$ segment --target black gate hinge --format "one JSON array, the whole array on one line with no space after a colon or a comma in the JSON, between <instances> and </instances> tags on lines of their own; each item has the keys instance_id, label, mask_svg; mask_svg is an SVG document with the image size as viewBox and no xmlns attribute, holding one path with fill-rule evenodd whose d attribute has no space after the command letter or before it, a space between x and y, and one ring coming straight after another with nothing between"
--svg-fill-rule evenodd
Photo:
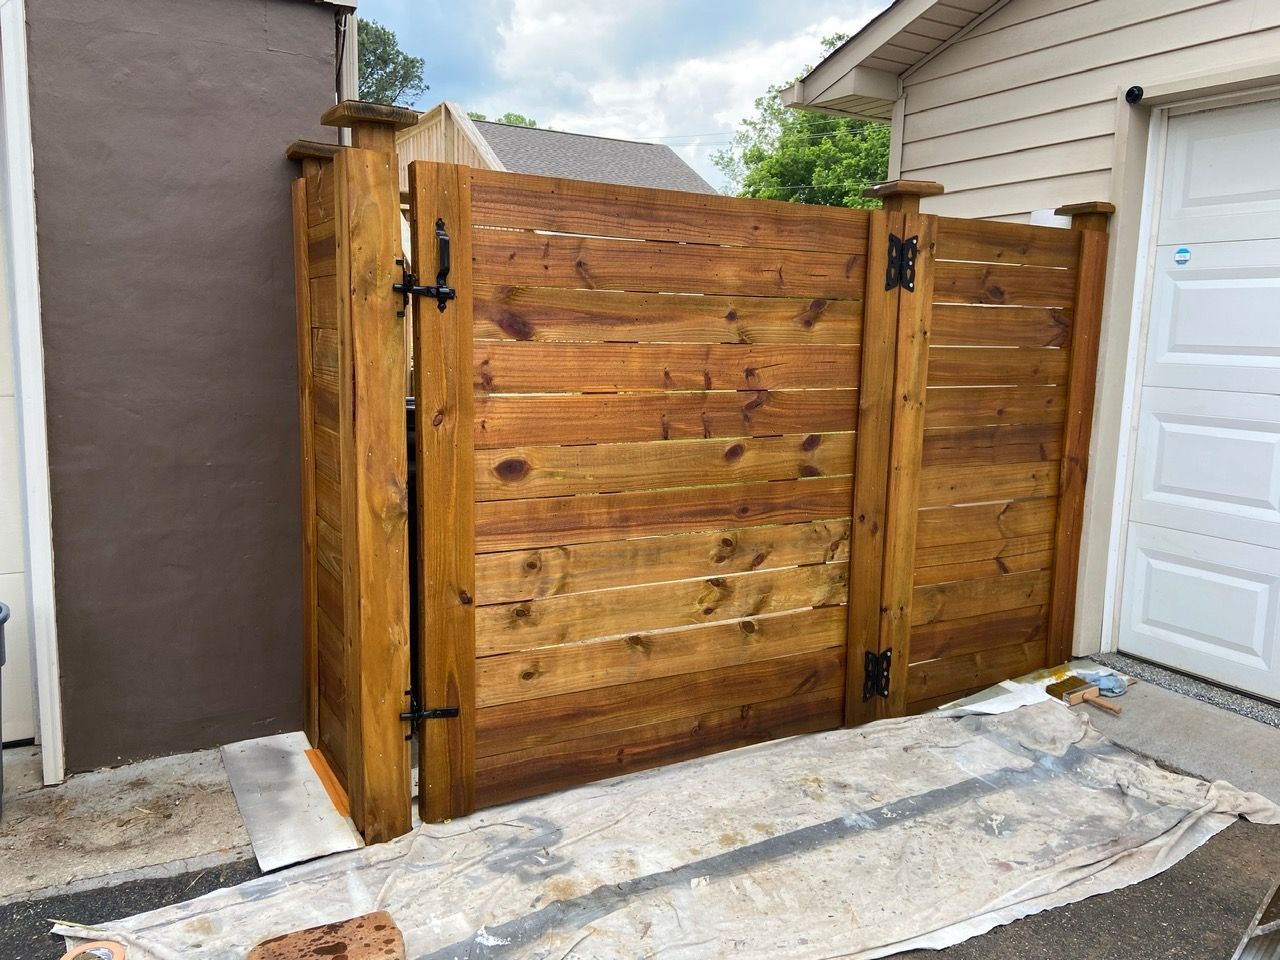
<instances>
[{"instance_id":1,"label":"black gate hinge","mask_svg":"<svg viewBox=\"0 0 1280 960\"><path fill-rule=\"evenodd\" d=\"M450 241L443 219L437 219L435 229L437 239L439 268L434 286L422 286L417 283L417 276L406 269L403 259L397 259L396 264L402 268L402 282L392 284L393 291L402 294L404 307L407 307L410 295L422 295L436 298L439 312L444 312L448 301L456 298L456 291L446 284L450 270ZM404 308L397 312L400 317L404 317Z\"/></svg>"},{"instance_id":2,"label":"black gate hinge","mask_svg":"<svg viewBox=\"0 0 1280 960\"><path fill-rule=\"evenodd\" d=\"M412 740L414 730L419 722L425 720L454 718L458 717L460 712L458 707L432 708L421 708L411 691L405 691L410 698L410 710L400 714L400 719L411 724L410 732L405 735L405 740Z\"/></svg>"},{"instance_id":3,"label":"black gate hinge","mask_svg":"<svg viewBox=\"0 0 1280 960\"><path fill-rule=\"evenodd\" d=\"M915 292L915 265L918 248L918 234L904 240L891 233L888 239L888 260L886 270L885 291L891 290L899 286L909 292Z\"/></svg>"},{"instance_id":4,"label":"black gate hinge","mask_svg":"<svg viewBox=\"0 0 1280 960\"><path fill-rule=\"evenodd\" d=\"M877 694L886 699L889 695L891 656L892 650L886 650L879 654L866 650L864 662L865 668L863 692L863 702L867 701Z\"/></svg>"}]
</instances>

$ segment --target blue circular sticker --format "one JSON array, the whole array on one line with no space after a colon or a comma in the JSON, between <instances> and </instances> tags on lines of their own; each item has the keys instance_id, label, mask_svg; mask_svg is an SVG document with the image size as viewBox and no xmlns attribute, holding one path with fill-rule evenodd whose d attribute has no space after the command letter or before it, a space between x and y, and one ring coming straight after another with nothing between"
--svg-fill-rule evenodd
<instances>
[{"instance_id":1,"label":"blue circular sticker","mask_svg":"<svg viewBox=\"0 0 1280 960\"><path fill-rule=\"evenodd\" d=\"M1174 254L1174 262L1178 265L1185 265L1191 260L1191 251L1187 248L1183 247L1177 249Z\"/></svg>"}]
</instances>

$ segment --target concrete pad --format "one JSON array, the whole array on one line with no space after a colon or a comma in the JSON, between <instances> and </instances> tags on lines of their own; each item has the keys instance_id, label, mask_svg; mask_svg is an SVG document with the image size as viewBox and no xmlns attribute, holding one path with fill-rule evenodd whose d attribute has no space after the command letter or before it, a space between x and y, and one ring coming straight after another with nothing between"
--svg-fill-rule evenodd
<instances>
[{"instance_id":1,"label":"concrete pad","mask_svg":"<svg viewBox=\"0 0 1280 960\"><path fill-rule=\"evenodd\" d=\"M1280 803L1280 729L1148 683L1139 682L1113 702L1123 707L1123 714L1117 717L1086 705L1074 709L1087 710L1092 724L1110 740L1134 752L1152 758L1167 768L1206 780L1226 780L1241 789L1261 794Z\"/></svg>"},{"instance_id":2,"label":"concrete pad","mask_svg":"<svg viewBox=\"0 0 1280 960\"><path fill-rule=\"evenodd\" d=\"M72 777L59 786L44 788L27 781L24 788L6 796L0 832L0 904L51 889L66 893L88 886L114 884L144 876L160 876L229 862L249 855L247 837L217 750L211 750L142 762Z\"/></svg>"}]
</instances>

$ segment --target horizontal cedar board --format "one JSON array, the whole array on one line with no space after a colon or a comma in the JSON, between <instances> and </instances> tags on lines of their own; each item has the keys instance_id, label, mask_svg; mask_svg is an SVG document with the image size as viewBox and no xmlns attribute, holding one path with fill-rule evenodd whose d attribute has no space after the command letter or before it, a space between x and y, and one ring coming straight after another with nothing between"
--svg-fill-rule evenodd
<instances>
[{"instance_id":1,"label":"horizontal cedar board","mask_svg":"<svg viewBox=\"0 0 1280 960\"><path fill-rule=\"evenodd\" d=\"M713 487L681 488L662 491L483 502L475 506L476 551L482 553L647 536L848 517L851 511L852 485L848 477L781 481Z\"/></svg>"},{"instance_id":2,"label":"horizontal cedar board","mask_svg":"<svg viewBox=\"0 0 1280 960\"><path fill-rule=\"evenodd\" d=\"M475 445L477 449L533 444L574 444L838 432L852 430L856 424L857 390L827 390L772 391L552 396L477 396L475 402Z\"/></svg>"},{"instance_id":3,"label":"horizontal cedar board","mask_svg":"<svg viewBox=\"0 0 1280 960\"><path fill-rule=\"evenodd\" d=\"M337 331L333 329L321 328L313 328L311 358L314 381L336 392L339 384L339 345Z\"/></svg>"},{"instance_id":4,"label":"horizontal cedar board","mask_svg":"<svg viewBox=\"0 0 1280 960\"><path fill-rule=\"evenodd\" d=\"M317 427L324 427L336 432L340 421L338 392L335 388L313 379L314 422Z\"/></svg>"},{"instance_id":5,"label":"horizontal cedar board","mask_svg":"<svg viewBox=\"0 0 1280 960\"><path fill-rule=\"evenodd\" d=\"M956 581L941 584L918 586L912 590L911 619L913 627L924 624L993 614L1008 610L1047 604L1050 590L1050 573L1045 569L972 580Z\"/></svg>"},{"instance_id":6,"label":"horizontal cedar board","mask_svg":"<svg viewBox=\"0 0 1280 960\"><path fill-rule=\"evenodd\" d=\"M337 576L324 566L316 566L316 593L318 609L326 615L336 624L344 624L343 586L341 577Z\"/></svg>"},{"instance_id":7,"label":"horizontal cedar board","mask_svg":"<svg viewBox=\"0 0 1280 960\"><path fill-rule=\"evenodd\" d=\"M912 629L908 653L912 663L973 654L1007 645L1046 641L1047 633L1047 607L1037 606L987 615L921 625Z\"/></svg>"},{"instance_id":8,"label":"horizontal cedar board","mask_svg":"<svg viewBox=\"0 0 1280 960\"><path fill-rule=\"evenodd\" d=\"M346 764L346 751L347 733L340 716L334 713L327 700L322 695L318 702L318 746L339 782L345 789L348 782Z\"/></svg>"},{"instance_id":9,"label":"horizontal cedar board","mask_svg":"<svg viewBox=\"0 0 1280 960\"><path fill-rule=\"evenodd\" d=\"M949 261L937 261L935 270L934 301L940 303L992 304L1027 306L1068 307L1074 302L1076 271L1030 266L1017 266Z\"/></svg>"},{"instance_id":10,"label":"horizontal cedar board","mask_svg":"<svg viewBox=\"0 0 1280 960\"><path fill-rule=\"evenodd\" d=\"M917 548L914 564L918 578L917 582L937 583L959 578L942 576L947 568L958 568L971 564L992 564L999 568L1001 563L1016 564L1019 569L1039 569L1026 565L1031 561L1014 559L1026 556L1037 556L1053 548L1052 522L1042 520L1044 530L1029 534L963 542L935 543ZM1014 572L1012 568L1007 571L1001 568L993 571L991 575L1001 572ZM1040 514L1046 516L1056 511L1040 510ZM937 574L928 573L929 568L940 568ZM1038 502L1057 506L1054 501L1043 500Z\"/></svg>"},{"instance_id":11,"label":"horizontal cedar board","mask_svg":"<svg viewBox=\"0 0 1280 960\"><path fill-rule=\"evenodd\" d=\"M480 340L474 345L474 386L480 393L568 393L646 390L747 390L797 388L843 388L856 385L860 373L859 350L856 346L811 345L669 344L569 344ZM1049 366L1041 360L1045 373L1033 373L1026 362L1018 367L1027 376L1048 376ZM1059 353L1055 351L1002 351L1006 353ZM1034 382L1030 380L986 381L991 382Z\"/></svg>"},{"instance_id":12,"label":"horizontal cedar board","mask_svg":"<svg viewBox=\"0 0 1280 960\"><path fill-rule=\"evenodd\" d=\"M917 555L932 548L946 545L985 542L1044 534L1052 531L1056 518L1057 498L1037 498L1010 502L922 509L918 513L916 540Z\"/></svg>"},{"instance_id":13,"label":"horizontal cedar board","mask_svg":"<svg viewBox=\"0 0 1280 960\"><path fill-rule=\"evenodd\" d=\"M866 272L865 254L796 251L602 239L478 229L473 236L475 282L569 288L776 297L815 297L831 299L860 299Z\"/></svg>"},{"instance_id":14,"label":"horizontal cedar board","mask_svg":"<svg viewBox=\"0 0 1280 960\"><path fill-rule=\"evenodd\" d=\"M955 467L1016 462L1056 461L1061 459L1062 427L1054 422L966 427L945 427L926 430L924 434L922 460L923 467L946 465Z\"/></svg>"},{"instance_id":15,"label":"horizontal cedar board","mask_svg":"<svg viewBox=\"0 0 1280 960\"><path fill-rule=\"evenodd\" d=\"M930 347L927 372L929 386L972 386L997 385L1066 384L1068 352L1060 349L1042 349L987 347Z\"/></svg>"},{"instance_id":16,"label":"horizontal cedar board","mask_svg":"<svg viewBox=\"0 0 1280 960\"><path fill-rule=\"evenodd\" d=\"M307 183L308 213L308 222L311 223L335 217L336 199L334 165L331 160L324 160L313 164L305 164Z\"/></svg>"},{"instance_id":17,"label":"horizontal cedar board","mask_svg":"<svg viewBox=\"0 0 1280 960\"><path fill-rule=\"evenodd\" d=\"M620 685L593 688L561 696L511 702L477 711L477 757L489 757L571 739L577 731L612 732L757 702L785 699L817 692L833 693L843 690L845 651L838 646L810 654L762 661Z\"/></svg>"},{"instance_id":18,"label":"horizontal cedar board","mask_svg":"<svg viewBox=\"0 0 1280 960\"><path fill-rule=\"evenodd\" d=\"M613 733L599 733L555 745L494 757L478 758L476 774L477 804L487 806L684 760L765 741L840 727L843 717L843 697L840 691L824 691L773 701L736 705L730 708Z\"/></svg>"},{"instance_id":19,"label":"horizontal cedar board","mask_svg":"<svg viewBox=\"0 0 1280 960\"><path fill-rule=\"evenodd\" d=\"M825 252L833 249L866 252L868 216L864 211L582 181L512 173L477 170L472 173L472 208L475 224L599 236L740 246L772 247Z\"/></svg>"},{"instance_id":20,"label":"horizontal cedar board","mask_svg":"<svg viewBox=\"0 0 1280 960\"><path fill-rule=\"evenodd\" d=\"M925 428L1030 423L1062 423L1065 416L1066 389L1065 384L1053 386L990 387L929 387L926 394Z\"/></svg>"},{"instance_id":21,"label":"horizontal cedar board","mask_svg":"<svg viewBox=\"0 0 1280 960\"><path fill-rule=\"evenodd\" d=\"M638 584L637 571L658 582L848 559L849 546L849 520L834 520L581 544L480 555L476 557L476 602L482 605L583 592Z\"/></svg>"},{"instance_id":22,"label":"horizontal cedar board","mask_svg":"<svg viewBox=\"0 0 1280 960\"><path fill-rule=\"evenodd\" d=\"M477 339L549 342L615 342L793 344L856 344L860 341L862 304L859 300L713 296L474 284L474 334Z\"/></svg>"},{"instance_id":23,"label":"horizontal cedar board","mask_svg":"<svg viewBox=\"0 0 1280 960\"><path fill-rule=\"evenodd\" d=\"M309 278L330 277L336 275L336 219L328 219L311 224L307 229L308 271Z\"/></svg>"},{"instance_id":24,"label":"horizontal cedar board","mask_svg":"<svg viewBox=\"0 0 1280 960\"><path fill-rule=\"evenodd\" d=\"M674 441L568 446L531 446L475 451L475 498L480 501L590 493L621 492L691 486L849 475L853 471L854 447L852 432L827 434L797 434L778 437Z\"/></svg>"},{"instance_id":25,"label":"horizontal cedar board","mask_svg":"<svg viewBox=\"0 0 1280 960\"><path fill-rule=\"evenodd\" d=\"M960 692L987 686L1005 679L1017 677L1046 666L1046 642L1042 639L1021 643L1016 643L963 655L911 664L908 670L908 686L907 699L909 703Z\"/></svg>"},{"instance_id":26,"label":"horizontal cedar board","mask_svg":"<svg viewBox=\"0 0 1280 960\"><path fill-rule=\"evenodd\" d=\"M1071 331L1071 310L1065 307L1012 307L959 304L935 304L932 309L930 328L930 343L937 346L951 345L1023 347L1063 347L1068 345Z\"/></svg>"},{"instance_id":27,"label":"horizontal cedar board","mask_svg":"<svg viewBox=\"0 0 1280 960\"><path fill-rule=\"evenodd\" d=\"M477 705L481 708L507 702L554 696L600 687L719 669L752 662L815 652L845 644L847 614L841 606L666 632L647 636L631 636L483 658L477 664Z\"/></svg>"},{"instance_id":28,"label":"horizontal cedar board","mask_svg":"<svg viewBox=\"0 0 1280 960\"><path fill-rule=\"evenodd\" d=\"M994 221L940 217L937 226L936 255L939 260L979 261L1006 264L1016 264L1063 268L1074 267L1078 259L1080 237L1076 230Z\"/></svg>"},{"instance_id":29,"label":"horizontal cedar board","mask_svg":"<svg viewBox=\"0 0 1280 960\"><path fill-rule=\"evenodd\" d=\"M343 513L341 489L337 481L317 471L315 483L316 511L318 518L336 528L341 526Z\"/></svg>"},{"instance_id":30,"label":"horizontal cedar board","mask_svg":"<svg viewBox=\"0 0 1280 960\"><path fill-rule=\"evenodd\" d=\"M344 716L343 704L345 700L345 650L342 633L324 612L320 612L316 617L317 631L317 649L318 671L317 676L321 694L327 701L336 716Z\"/></svg>"},{"instance_id":31,"label":"horizontal cedar board","mask_svg":"<svg viewBox=\"0 0 1280 960\"><path fill-rule=\"evenodd\" d=\"M315 425L313 434L314 442L314 452L317 474L331 480L336 484L340 479L340 442L337 433L323 426Z\"/></svg>"},{"instance_id":32,"label":"horizontal cedar board","mask_svg":"<svg viewBox=\"0 0 1280 960\"><path fill-rule=\"evenodd\" d=\"M904 712L904 716L920 715L946 705L952 702L966 698L970 695L984 690L991 684L984 684L973 687L908 703Z\"/></svg>"},{"instance_id":33,"label":"horizontal cedar board","mask_svg":"<svg viewBox=\"0 0 1280 960\"><path fill-rule=\"evenodd\" d=\"M981 465L958 470L949 465L935 465L924 468L921 472L918 501L920 507L929 507L1057 495L1060 464L1056 462L1032 462L1024 463Z\"/></svg>"},{"instance_id":34,"label":"horizontal cedar board","mask_svg":"<svg viewBox=\"0 0 1280 960\"><path fill-rule=\"evenodd\" d=\"M337 329L337 294L336 277L330 276L311 279L310 284L311 324L313 328Z\"/></svg>"},{"instance_id":35,"label":"horizontal cedar board","mask_svg":"<svg viewBox=\"0 0 1280 960\"><path fill-rule=\"evenodd\" d=\"M1053 553L1052 546L1033 551L1026 549L1026 544L1047 539L1043 536L1030 538L1017 538L1011 541L998 541L982 545L963 545L969 547L983 547L994 556L982 559L930 565L919 565L920 555L913 573L913 582L916 586L977 579L1009 573L1017 573L1035 570L1048 570L1052 567ZM951 548L934 548L930 553L940 552Z\"/></svg>"},{"instance_id":36,"label":"horizontal cedar board","mask_svg":"<svg viewBox=\"0 0 1280 960\"><path fill-rule=\"evenodd\" d=\"M626 635L637 643L648 642L641 633L709 623L717 623L820 606L838 606L847 600L848 563L837 563L744 573L699 580L659 583L480 607L476 611L476 653L482 658L568 644L584 658L590 655L582 642L596 638ZM734 625L727 635L739 630L749 632L756 627Z\"/></svg>"},{"instance_id":37,"label":"horizontal cedar board","mask_svg":"<svg viewBox=\"0 0 1280 960\"><path fill-rule=\"evenodd\" d=\"M341 535L337 529L322 518L317 518L316 525L316 556L319 564L340 582L342 578L344 560Z\"/></svg>"}]
</instances>

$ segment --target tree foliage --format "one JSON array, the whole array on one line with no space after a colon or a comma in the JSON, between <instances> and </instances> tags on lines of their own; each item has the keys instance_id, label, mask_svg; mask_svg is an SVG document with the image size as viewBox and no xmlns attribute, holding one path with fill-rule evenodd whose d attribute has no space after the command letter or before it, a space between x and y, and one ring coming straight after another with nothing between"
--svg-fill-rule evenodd
<instances>
[{"instance_id":1,"label":"tree foliage","mask_svg":"<svg viewBox=\"0 0 1280 960\"><path fill-rule=\"evenodd\" d=\"M360 18L358 22L359 68L359 95L362 100L385 104L412 106L429 87L423 76L425 62L423 58L409 55L400 49L395 33L377 22Z\"/></svg>"},{"instance_id":2,"label":"tree foliage","mask_svg":"<svg viewBox=\"0 0 1280 960\"><path fill-rule=\"evenodd\" d=\"M879 207L879 201L866 199L860 194L867 185L887 179L889 128L883 124L785 108L777 95L786 85L771 85L766 94L755 101L756 115L743 120L731 146L711 157L740 196L859 208ZM823 39L824 53L828 53L847 38L839 35Z\"/></svg>"},{"instance_id":3,"label":"tree foliage","mask_svg":"<svg viewBox=\"0 0 1280 960\"><path fill-rule=\"evenodd\" d=\"M493 122L529 127L538 127L537 121L518 113L508 111L501 115L495 118ZM486 115L475 111L468 111L468 116L473 120L485 121L489 119Z\"/></svg>"}]
</instances>

